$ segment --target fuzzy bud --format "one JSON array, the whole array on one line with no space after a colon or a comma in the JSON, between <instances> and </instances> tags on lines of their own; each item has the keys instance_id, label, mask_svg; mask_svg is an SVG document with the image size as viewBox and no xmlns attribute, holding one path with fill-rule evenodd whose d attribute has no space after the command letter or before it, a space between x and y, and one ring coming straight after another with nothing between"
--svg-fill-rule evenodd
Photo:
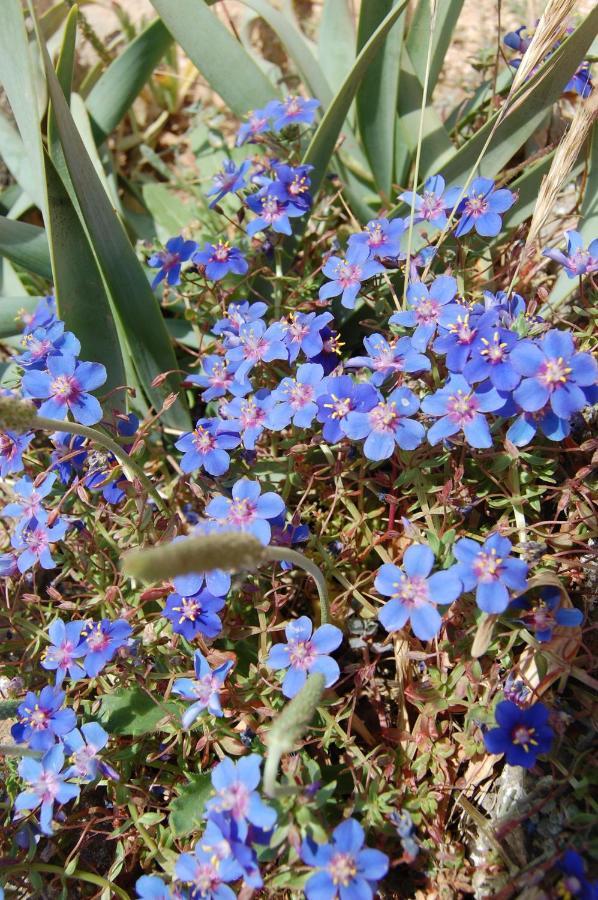
<instances>
[{"instance_id":1,"label":"fuzzy bud","mask_svg":"<svg viewBox=\"0 0 598 900\"><path fill-rule=\"evenodd\" d=\"M0 396L0 429L22 433L34 427L37 417L37 408L31 403L14 397Z\"/></svg>"},{"instance_id":2,"label":"fuzzy bud","mask_svg":"<svg viewBox=\"0 0 598 900\"><path fill-rule=\"evenodd\" d=\"M122 562L123 572L127 575L148 582L160 581L189 573L210 571L216 569L230 571L253 570L267 559L265 549L258 539L247 533L232 531L196 536L151 548L135 550L126 554Z\"/></svg>"}]
</instances>

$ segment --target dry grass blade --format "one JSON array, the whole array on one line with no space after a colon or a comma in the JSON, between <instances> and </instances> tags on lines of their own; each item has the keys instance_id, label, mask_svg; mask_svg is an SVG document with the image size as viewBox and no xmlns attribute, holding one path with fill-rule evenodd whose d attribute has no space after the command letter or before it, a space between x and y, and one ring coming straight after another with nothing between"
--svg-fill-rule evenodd
<instances>
[{"instance_id":1,"label":"dry grass blade","mask_svg":"<svg viewBox=\"0 0 598 900\"><path fill-rule=\"evenodd\" d=\"M553 48L556 42L562 35L565 29L567 20L577 6L577 0L550 0L540 20L530 44L522 59L515 76L510 93L512 97L530 74Z\"/></svg>"},{"instance_id":2,"label":"dry grass blade","mask_svg":"<svg viewBox=\"0 0 598 900\"><path fill-rule=\"evenodd\" d=\"M570 173L579 154L580 149L598 115L598 92L593 92L585 102L579 102L575 115L569 128L562 139L555 153L551 168L543 180L535 207L526 242L526 249L533 244L552 211L559 192Z\"/></svg>"}]
</instances>

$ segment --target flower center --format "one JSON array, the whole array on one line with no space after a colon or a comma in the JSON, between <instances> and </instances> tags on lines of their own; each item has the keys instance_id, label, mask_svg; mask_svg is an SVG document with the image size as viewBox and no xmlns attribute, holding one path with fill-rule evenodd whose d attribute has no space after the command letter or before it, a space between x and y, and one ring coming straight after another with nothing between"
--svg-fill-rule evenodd
<instances>
[{"instance_id":1,"label":"flower center","mask_svg":"<svg viewBox=\"0 0 598 900\"><path fill-rule=\"evenodd\" d=\"M241 819L246 818L249 806L250 791L242 782L236 782L220 792L220 806L222 810L230 811L234 819Z\"/></svg>"},{"instance_id":2,"label":"flower center","mask_svg":"<svg viewBox=\"0 0 598 900\"><path fill-rule=\"evenodd\" d=\"M437 322L440 310L440 304L431 298L426 297L419 300L415 309L416 319L418 323L425 324Z\"/></svg>"},{"instance_id":3,"label":"flower center","mask_svg":"<svg viewBox=\"0 0 598 900\"><path fill-rule=\"evenodd\" d=\"M309 325L301 323L297 318L295 314L290 315L290 321L287 330L291 338L294 343L300 343L303 338L309 333Z\"/></svg>"},{"instance_id":4,"label":"flower center","mask_svg":"<svg viewBox=\"0 0 598 900\"><path fill-rule=\"evenodd\" d=\"M249 400L242 406L240 418L242 428L245 429L252 427L256 427L264 422L266 415L264 411L256 405L255 401Z\"/></svg>"},{"instance_id":5,"label":"flower center","mask_svg":"<svg viewBox=\"0 0 598 900\"><path fill-rule=\"evenodd\" d=\"M284 208L277 198L270 196L262 197L261 204L262 202L262 217L268 222L272 222L281 216Z\"/></svg>"},{"instance_id":6,"label":"flower center","mask_svg":"<svg viewBox=\"0 0 598 900\"><path fill-rule=\"evenodd\" d=\"M181 606L177 607L173 607L174 610L181 613L179 620L179 624L181 624L187 620L193 622L199 617L202 611L202 607L201 603L197 598L189 597L181 597Z\"/></svg>"},{"instance_id":7,"label":"flower center","mask_svg":"<svg viewBox=\"0 0 598 900\"><path fill-rule=\"evenodd\" d=\"M370 411L369 416L370 423L374 431L386 433L392 433L399 417L396 407L396 401L389 403L382 401L374 408Z\"/></svg>"},{"instance_id":8,"label":"flower center","mask_svg":"<svg viewBox=\"0 0 598 900\"><path fill-rule=\"evenodd\" d=\"M392 595L402 600L403 604L412 608L427 603L430 599L427 579L421 576L405 576L402 580L393 584L396 589L396 594Z\"/></svg>"},{"instance_id":9,"label":"flower center","mask_svg":"<svg viewBox=\"0 0 598 900\"><path fill-rule=\"evenodd\" d=\"M317 654L313 646L311 641L294 641L290 640L289 645L290 651L289 651L291 666L306 671L316 658Z\"/></svg>"},{"instance_id":10,"label":"flower center","mask_svg":"<svg viewBox=\"0 0 598 900\"><path fill-rule=\"evenodd\" d=\"M105 651L109 645L110 641L109 635L102 631L99 626L91 630L86 639L88 647L92 652Z\"/></svg>"},{"instance_id":11,"label":"flower center","mask_svg":"<svg viewBox=\"0 0 598 900\"><path fill-rule=\"evenodd\" d=\"M370 247L378 247L384 243L386 238L384 233L380 224L376 223L375 225L366 227L366 229L369 234L368 243Z\"/></svg>"},{"instance_id":12,"label":"flower center","mask_svg":"<svg viewBox=\"0 0 598 900\"><path fill-rule=\"evenodd\" d=\"M80 391L78 384L73 376L60 375L51 382L51 393L57 397L62 398L65 400L71 400L77 396Z\"/></svg>"},{"instance_id":13,"label":"flower center","mask_svg":"<svg viewBox=\"0 0 598 900\"><path fill-rule=\"evenodd\" d=\"M289 183L288 191L291 195L295 196L299 195L308 191L309 187L307 183L307 180L304 175L303 177L296 176L290 184Z\"/></svg>"},{"instance_id":14,"label":"flower center","mask_svg":"<svg viewBox=\"0 0 598 900\"><path fill-rule=\"evenodd\" d=\"M339 885L342 887L348 887L357 874L357 868L355 859L351 853L339 853L334 854L327 867L334 885Z\"/></svg>"},{"instance_id":15,"label":"flower center","mask_svg":"<svg viewBox=\"0 0 598 900\"><path fill-rule=\"evenodd\" d=\"M478 554L473 564L473 570L480 581L486 583L499 580L501 573L501 567L503 562L502 558L497 556L496 552L493 548L489 553L483 551Z\"/></svg>"},{"instance_id":16,"label":"flower center","mask_svg":"<svg viewBox=\"0 0 598 900\"><path fill-rule=\"evenodd\" d=\"M332 394L331 397L334 402L325 404L325 407L332 410L331 415L331 419L343 419L352 409L352 402L350 397L339 398Z\"/></svg>"},{"instance_id":17,"label":"flower center","mask_svg":"<svg viewBox=\"0 0 598 900\"><path fill-rule=\"evenodd\" d=\"M513 730L511 734L511 739L514 745L522 746L525 751L528 752L530 745L536 746L538 742L532 737L535 733L535 729L524 725L517 725Z\"/></svg>"},{"instance_id":18,"label":"flower center","mask_svg":"<svg viewBox=\"0 0 598 900\"><path fill-rule=\"evenodd\" d=\"M213 254L213 258L219 262L223 262L227 261L231 253L231 248L229 242L219 242L216 246Z\"/></svg>"},{"instance_id":19,"label":"flower center","mask_svg":"<svg viewBox=\"0 0 598 900\"><path fill-rule=\"evenodd\" d=\"M55 772L48 771L44 771L40 776L35 786L35 791L41 798L41 802L52 802L55 798L59 788L59 781Z\"/></svg>"},{"instance_id":20,"label":"flower center","mask_svg":"<svg viewBox=\"0 0 598 900\"><path fill-rule=\"evenodd\" d=\"M193 688L193 692L197 699L206 704L208 703L212 695L220 690L220 686L217 680L211 675L207 675L202 678L194 681Z\"/></svg>"},{"instance_id":21,"label":"flower center","mask_svg":"<svg viewBox=\"0 0 598 900\"><path fill-rule=\"evenodd\" d=\"M496 364L504 361L508 354L507 344L500 341L500 337L498 333L495 333L491 342L484 338L481 339L485 347L480 351L480 355L486 358L489 363Z\"/></svg>"},{"instance_id":22,"label":"flower center","mask_svg":"<svg viewBox=\"0 0 598 900\"><path fill-rule=\"evenodd\" d=\"M237 525L242 526L252 522L255 517L256 507L254 503L247 499L241 499L232 502L229 511L228 519Z\"/></svg>"},{"instance_id":23,"label":"flower center","mask_svg":"<svg viewBox=\"0 0 598 900\"><path fill-rule=\"evenodd\" d=\"M221 882L217 869L210 863L198 863L194 875L194 886L198 889L200 897L209 897L213 896L213 892L217 889Z\"/></svg>"},{"instance_id":24,"label":"flower center","mask_svg":"<svg viewBox=\"0 0 598 900\"><path fill-rule=\"evenodd\" d=\"M447 403L447 414L451 420L462 426L471 422L477 413L478 409L478 403L473 393L465 394L459 389L456 394L450 396Z\"/></svg>"},{"instance_id":25,"label":"flower center","mask_svg":"<svg viewBox=\"0 0 598 900\"><path fill-rule=\"evenodd\" d=\"M361 283L361 266L351 264L345 260L340 263L336 266L335 273L336 279L344 289Z\"/></svg>"},{"instance_id":26,"label":"flower center","mask_svg":"<svg viewBox=\"0 0 598 900\"><path fill-rule=\"evenodd\" d=\"M301 105L300 101L298 97L294 97L288 96L284 103L285 113L287 116L294 117L301 113Z\"/></svg>"},{"instance_id":27,"label":"flower center","mask_svg":"<svg viewBox=\"0 0 598 900\"><path fill-rule=\"evenodd\" d=\"M571 900L580 894L582 886L579 880L575 876L567 875L556 887L556 895L563 900Z\"/></svg>"},{"instance_id":28,"label":"flower center","mask_svg":"<svg viewBox=\"0 0 598 900\"><path fill-rule=\"evenodd\" d=\"M208 379L210 384L215 387L226 388L233 381L233 376L226 371L226 365L223 363L217 363L214 367Z\"/></svg>"},{"instance_id":29,"label":"flower center","mask_svg":"<svg viewBox=\"0 0 598 900\"><path fill-rule=\"evenodd\" d=\"M50 717L49 713L46 710L42 709L36 704L33 710L28 711L28 720L30 727L37 731L45 730L48 726L48 721Z\"/></svg>"},{"instance_id":30,"label":"flower center","mask_svg":"<svg viewBox=\"0 0 598 900\"><path fill-rule=\"evenodd\" d=\"M251 329L245 341L245 355L247 359L255 361L262 359L268 348L268 344L266 340L261 337L258 337Z\"/></svg>"},{"instance_id":31,"label":"flower center","mask_svg":"<svg viewBox=\"0 0 598 900\"><path fill-rule=\"evenodd\" d=\"M469 323L469 314L466 314L463 318L459 315L457 318L457 322L449 326L449 331L457 336L458 343L465 344L470 344L473 340L476 333L476 329L472 328Z\"/></svg>"},{"instance_id":32,"label":"flower center","mask_svg":"<svg viewBox=\"0 0 598 900\"><path fill-rule=\"evenodd\" d=\"M290 387L289 394L289 398L290 404L293 409L301 409L313 401L314 389L311 385L296 382Z\"/></svg>"},{"instance_id":33,"label":"flower center","mask_svg":"<svg viewBox=\"0 0 598 900\"><path fill-rule=\"evenodd\" d=\"M546 360L541 366L538 374L538 378L542 384L550 390L553 390L559 386L567 383L568 377L572 371L571 367L567 366L563 357L559 357Z\"/></svg>"},{"instance_id":34,"label":"flower center","mask_svg":"<svg viewBox=\"0 0 598 900\"><path fill-rule=\"evenodd\" d=\"M199 426L195 429L194 434L193 443L198 453L204 454L213 449L215 445L215 438L203 426Z\"/></svg>"},{"instance_id":35,"label":"flower center","mask_svg":"<svg viewBox=\"0 0 598 900\"><path fill-rule=\"evenodd\" d=\"M466 200L465 207L467 213L475 218L479 217L488 211L488 203L483 194L473 194Z\"/></svg>"},{"instance_id":36,"label":"flower center","mask_svg":"<svg viewBox=\"0 0 598 900\"><path fill-rule=\"evenodd\" d=\"M424 192L422 202L421 214L425 220L430 221L437 217L444 209L444 204L441 197L432 192Z\"/></svg>"}]
</instances>

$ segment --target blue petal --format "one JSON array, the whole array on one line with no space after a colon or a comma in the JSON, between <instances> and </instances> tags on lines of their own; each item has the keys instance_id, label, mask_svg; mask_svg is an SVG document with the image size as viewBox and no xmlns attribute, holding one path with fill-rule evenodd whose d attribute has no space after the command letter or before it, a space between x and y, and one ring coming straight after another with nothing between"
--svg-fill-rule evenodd
<instances>
[{"instance_id":1,"label":"blue petal","mask_svg":"<svg viewBox=\"0 0 598 900\"><path fill-rule=\"evenodd\" d=\"M479 608L488 613L496 614L502 612L508 607L509 601L509 595L507 589L501 582L495 581L496 582L484 583L479 584L476 591L476 601Z\"/></svg>"}]
</instances>

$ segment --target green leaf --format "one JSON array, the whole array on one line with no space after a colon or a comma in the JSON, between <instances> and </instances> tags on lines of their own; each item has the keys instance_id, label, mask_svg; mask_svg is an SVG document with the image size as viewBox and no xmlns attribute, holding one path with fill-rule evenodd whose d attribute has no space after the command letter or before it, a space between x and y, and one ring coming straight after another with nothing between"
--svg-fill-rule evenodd
<instances>
[{"instance_id":1,"label":"green leaf","mask_svg":"<svg viewBox=\"0 0 598 900\"><path fill-rule=\"evenodd\" d=\"M16 716L20 701L16 700L2 700L0 703L0 720L4 720L12 718Z\"/></svg>"},{"instance_id":2,"label":"green leaf","mask_svg":"<svg viewBox=\"0 0 598 900\"><path fill-rule=\"evenodd\" d=\"M74 122L49 59L45 45L41 45L49 91L56 118L56 123L68 171L81 212L81 218L101 273L110 295L112 306L119 318L142 387L158 410L170 391L178 391L180 381L170 374L159 387L152 387L152 381L159 375L177 368L176 358L164 324L159 305L151 289L143 269L93 167ZM164 414L163 421L175 429L188 430L190 425L188 414L178 402Z\"/></svg>"},{"instance_id":3,"label":"green leaf","mask_svg":"<svg viewBox=\"0 0 598 900\"><path fill-rule=\"evenodd\" d=\"M427 101L429 102L438 79L455 27L463 6L464 0L443 0L437 3L437 9L433 40L432 56L428 79L428 94ZM414 69L422 85L425 77L426 61L431 32L431 7L430 0L419 0L412 18L405 43L410 57L413 63Z\"/></svg>"},{"instance_id":4,"label":"green leaf","mask_svg":"<svg viewBox=\"0 0 598 900\"><path fill-rule=\"evenodd\" d=\"M56 298L58 312L67 329L73 332L81 343L82 358L104 364L107 372L107 381L102 390L107 393L126 384L127 380L117 329L104 283L80 220L61 179L57 173L50 158L46 155L46 176L49 204L48 229ZM126 409L126 392L120 391L114 397L115 408Z\"/></svg>"},{"instance_id":5,"label":"green leaf","mask_svg":"<svg viewBox=\"0 0 598 900\"><path fill-rule=\"evenodd\" d=\"M598 5L596 5L574 31L542 66L533 78L518 91L519 96L525 94L524 99L499 125L476 173L482 176L493 178L502 169L542 122L546 111L560 96L564 86L574 73L598 30ZM444 164L442 173L448 184L462 182L470 173L499 114L497 113Z\"/></svg>"},{"instance_id":6,"label":"green leaf","mask_svg":"<svg viewBox=\"0 0 598 900\"><path fill-rule=\"evenodd\" d=\"M98 718L109 734L139 736L151 733L158 729L158 723L169 715L179 717L179 706L172 702L156 701L139 687L120 689L111 694L107 694L102 697Z\"/></svg>"},{"instance_id":7,"label":"green leaf","mask_svg":"<svg viewBox=\"0 0 598 900\"><path fill-rule=\"evenodd\" d=\"M208 82L209 86L219 94L232 111L238 115L243 115L252 109L265 106L269 101L278 98L276 90L256 63L216 16L203 0L151 0L152 4L173 36Z\"/></svg>"},{"instance_id":8,"label":"green leaf","mask_svg":"<svg viewBox=\"0 0 598 900\"><path fill-rule=\"evenodd\" d=\"M52 280L52 272L48 244L45 233L43 228L26 223L10 220L0 215L0 255L4 256L12 262L31 272L39 275L48 280Z\"/></svg>"},{"instance_id":9,"label":"green leaf","mask_svg":"<svg viewBox=\"0 0 598 900\"><path fill-rule=\"evenodd\" d=\"M43 170L43 150L39 122L41 113L39 100L22 8L21 0L5 0L2 4L2 26L0 30L0 82L5 90L22 139L25 152L28 156L32 199L39 204L42 212L46 212L45 186Z\"/></svg>"},{"instance_id":10,"label":"green leaf","mask_svg":"<svg viewBox=\"0 0 598 900\"><path fill-rule=\"evenodd\" d=\"M194 216L178 196L168 187L162 183L156 182L148 182L142 186L142 192L143 200L153 219L160 230L159 236L163 241L174 234L179 234Z\"/></svg>"},{"instance_id":11,"label":"green leaf","mask_svg":"<svg viewBox=\"0 0 598 900\"><path fill-rule=\"evenodd\" d=\"M178 795L172 802L170 806L171 812L169 818L169 825L174 837L184 837L201 827L204 817L204 807L212 792L211 778L209 772L193 777L192 781L183 787Z\"/></svg>"},{"instance_id":12,"label":"green leaf","mask_svg":"<svg viewBox=\"0 0 598 900\"><path fill-rule=\"evenodd\" d=\"M36 196L38 187L35 174L32 170L30 157L27 153L22 139L18 132L4 115L0 112L0 156L6 167L25 194L31 205L35 203L41 209L43 205L42 195Z\"/></svg>"},{"instance_id":13,"label":"green leaf","mask_svg":"<svg viewBox=\"0 0 598 900\"><path fill-rule=\"evenodd\" d=\"M391 196L394 168L395 123L400 62L405 16L401 15L384 40L380 49L366 70L356 95L357 119L361 136L378 188L387 199ZM362 3L358 22L357 49L361 49L399 0L378 0L378 3Z\"/></svg>"},{"instance_id":14,"label":"green leaf","mask_svg":"<svg viewBox=\"0 0 598 900\"><path fill-rule=\"evenodd\" d=\"M127 112L172 42L171 34L160 19L156 19L145 28L110 65L98 80L87 97L86 104L91 119L95 139L98 143L102 141L115 129Z\"/></svg>"},{"instance_id":15,"label":"green leaf","mask_svg":"<svg viewBox=\"0 0 598 900\"><path fill-rule=\"evenodd\" d=\"M371 64L389 31L407 6L408 0L402 0L386 17L362 49L346 79L327 110L308 147L302 163L314 165L314 170L311 175L312 185L314 193L318 190L324 177L337 140L351 104L366 71Z\"/></svg>"},{"instance_id":16,"label":"green leaf","mask_svg":"<svg viewBox=\"0 0 598 900\"><path fill-rule=\"evenodd\" d=\"M354 61L354 50L356 39L353 16L348 4L347 0L324 0L320 21L318 36L318 57L320 65L332 90L336 91L340 88Z\"/></svg>"},{"instance_id":17,"label":"green leaf","mask_svg":"<svg viewBox=\"0 0 598 900\"><path fill-rule=\"evenodd\" d=\"M19 297L4 297L0 298L0 338L5 338L20 334L24 325L19 318L21 310L31 314L35 309L41 298L36 296Z\"/></svg>"}]
</instances>

